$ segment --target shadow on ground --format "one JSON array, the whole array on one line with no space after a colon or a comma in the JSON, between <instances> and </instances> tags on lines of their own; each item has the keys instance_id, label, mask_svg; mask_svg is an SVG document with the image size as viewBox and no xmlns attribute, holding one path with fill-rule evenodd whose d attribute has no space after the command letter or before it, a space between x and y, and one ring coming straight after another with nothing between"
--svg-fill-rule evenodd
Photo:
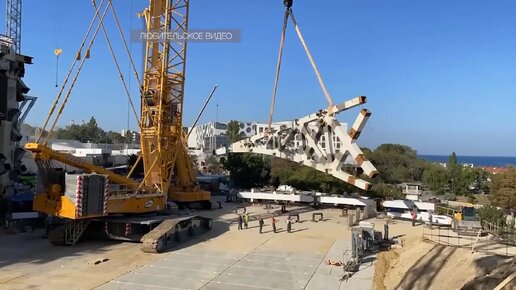
<instances>
[{"instance_id":1,"label":"shadow on ground","mask_svg":"<svg viewBox=\"0 0 516 290\"><path fill-rule=\"evenodd\" d=\"M457 249L453 247L448 247L441 245L435 245L430 251L420 258L417 261L405 275L395 289L428 289L433 281L440 271L447 260Z\"/></svg>"},{"instance_id":2,"label":"shadow on ground","mask_svg":"<svg viewBox=\"0 0 516 290\"><path fill-rule=\"evenodd\" d=\"M510 258L506 258L502 256L493 255L480 258L475 261L475 265L479 270L476 278L466 284L461 290L493 289L516 270L516 266L513 262L514 257ZM514 280L502 289L516 289L516 281Z\"/></svg>"},{"instance_id":3,"label":"shadow on ground","mask_svg":"<svg viewBox=\"0 0 516 290\"><path fill-rule=\"evenodd\" d=\"M44 234L44 229L37 229L33 232L10 234L4 234L0 235L0 268L11 266L18 264L46 264L57 260L64 259L68 260L85 256L101 256L102 254L118 247L135 247L135 251L139 251L138 243L124 242L94 238L90 238L79 241L76 245L70 246L55 246L50 244L47 239L43 238ZM234 211L234 207L230 204L224 204L222 209L210 211L200 211L195 213L195 215L206 216L211 216L214 220L213 230L192 238L170 249L170 251L187 247L200 242L214 238L229 230L229 223L216 220L221 216Z\"/></svg>"}]
</instances>

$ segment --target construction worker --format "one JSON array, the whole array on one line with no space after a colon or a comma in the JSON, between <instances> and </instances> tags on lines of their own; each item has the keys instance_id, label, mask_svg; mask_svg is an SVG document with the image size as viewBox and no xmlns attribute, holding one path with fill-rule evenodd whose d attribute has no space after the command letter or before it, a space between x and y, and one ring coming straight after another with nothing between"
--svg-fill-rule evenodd
<instances>
[{"instance_id":1,"label":"construction worker","mask_svg":"<svg viewBox=\"0 0 516 290\"><path fill-rule=\"evenodd\" d=\"M462 214L459 210L459 212L457 212L457 219L458 221L462 220L463 216L462 218Z\"/></svg>"},{"instance_id":2,"label":"construction worker","mask_svg":"<svg viewBox=\"0 0 516 290\"><path fill-rule=\"evenodd\" d=\"M240 216L239 214L238 225L238 230L242 230L243 219L241 214Z\"/></svg>"},{"instance_id":3,"label":"construction worker","mask_svg":"<svg viewBox=\"0 0 516 290\"><path fill-rule=\"evenodd\" d=\"M264 221L261 217L259 220L259 230L260 234L262 234L262 230L264 225Z\"/></svg>"},{"instance_id":4,"label":"construction worker","mask_svg":"<svg viewBox=\"0 0 516 290\"><path fill-rule=\"evenodd\" d=\"M249 221L249 213L246 211L244 218L244 225L246 229L248 229Z\"/></svg>"},{"instance_id":5,"label":"construction worker","mask_svg":"<svg viewBox=\"0 0 516 290\"><path fill-rule=\"evenodd\" d=\"M273 228L273 232L275 233L277 232L276 225L276 220L273 216L271 219L271 223Z\"/></svg>"},{"instance_id":6,"label":"construction worker","mask_svg":"<svg viewBox=\"0 0 516 290\"><path fill-rule=\"evenodd\" d=\"M412 217L412 225L414 228L415 224L417 217L417 212L415 208L413 208L411 213Z\"/></svg>"}]
</instances>

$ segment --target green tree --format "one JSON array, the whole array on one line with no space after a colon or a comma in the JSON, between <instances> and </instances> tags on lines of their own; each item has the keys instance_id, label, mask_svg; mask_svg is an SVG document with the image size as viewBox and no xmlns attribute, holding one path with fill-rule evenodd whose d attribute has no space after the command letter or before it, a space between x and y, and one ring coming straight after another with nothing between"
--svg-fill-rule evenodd
<instances>
[{"instance_id":1,"label":"green tree","mask_svg":"<svg viewBox=\"0 0 516 290\"><path fill-rule=\"evenodd\" d=\"M58 139L76 140L84 143L88 142L95 143L106 143L108 142L105 131L98 127L97 123L94 117L91 117L88 123L79 125L77 124L73 124L57 130L54 136Z\"/></svg>"},{"instance_id":2,"label":"green tree","mask_svg":"<svg viewBox=\"0 0 516 290\"><path fill-rule=\"evenodd\" d=\"M227 134L228 144L231 144L240 140L244 138L239 135L240 128L240 124L239 122L235 120L231 120L227 125Z\"/></svg>"},{"instance_id":3,"label":"green tree","mask_svg":"<svg viewBox=\"0 0 516 290\"><path fill-rule=\"evenodd\" d=\"M497 225L505 225L506 219L504 211L496 207L491 205L487 205L480 208L476 210L476 212L481 219Z\"/></svg>"},{"instance_id":4,"label":"green tree","mask_svg":"<svg viewBox=\"0 0 516 290\"><path fill-rule=\"evenodd\" d=\"M423 181L425 185L429 187L429 189L437 194L444 194L447 188L448 182L448 175L446 169L440 165L436 164L431 164L433 165L428 166L423 175Z\"/></svg>"},{"instance_id":5,"label":"green tree","mask_svg":"<svg viewBox=\"0 0 516 290\"><path fill-rule=\"evenodd\" d=\"M120 143L125 143L126 140L125 137L120 134L120 133L112 131L107 131L109 132L105 133L107 141L107 143L111 143L109 144L115 143L113 144Z\"/></svg>"},{"instance_id":6,"label":"green tree","mask_svg":"<svg viewBox=\"0 0 516 290\"><path fill-rule=\"evenodd\" d=\"M460 182L461 172L462 167L458 164L457 157L454 151L449 157L449 159L447 165L447 171L448 171L450 187L452 194L456 194L458 189L460 190L461 186Z\"/></svg>"},{"instance_id":7,"label":"green tree","mask_svg":"<svg viewBox=\"0 0 516 290\"><path fill-rule=\"evenodd\" d=\"M221 163L216 156L211 155L206 158L206 166L209 172L214 173L222 173L222 165Z\"/></svg>"},{"instance_id":8,"label":"green tree","mask_svg":"<svg viewBox=\"0 0 516 290\"><path fill-rule=\"evenodd\" d=\"M376 167L379 172L379 177L373 181L376 183L385 183L394 184L411 181L422 181L423 173L427 165L425 161L418 159L416 151L408 146L397 144L382 144L373 151L367 150L365 153L365 157L369 159Z\"/></svg>"},{"instance_id":9,"label":"green tree","mask_svg":"<svg viewBox=\"0 0 516 290\"><path fill-rule=\"evenodd\" d=\"M476 173L476 178L474 182L475 184L475 189L476 193L479 193L486 194L490 193L490 186L491 174L484 170L480 168L476 168L478 169L475 169Z\"/></svg>"},{"instance_id":10,"label":"green tree","mask_svg":"<svg viewBox=\"0 0 516 290\"><path fill-rule=\"evenodd\" d=\"M295 188L301 190L309 190L320 191L333 194L337 194L345 192L351 193L358 190L345 182L310 167L304 166L294 162L279 158L273 158L271 161L271 183L277 186L281 184L293 186Z\"/></svg>"},{"instance_id":11,"label":"green tree","mask_svg":"<svg viewBox=\"0 0 516 290\"><path fill-rule=\"evenodd\" d=\"M268 184L270 177L270 166L267 158L263 156L248 153L240 154L231 153L223 161L224 168L229 171L231 180L236 187L243 188L249 188L261 186Z\"/></svg>"},{"instance_id":12,"label":"green tree","mask_svg":"<svg viewBox=\"0 0 516 290\"><path fill-rule=\"evenodd\" d=\"M494 205L499 206L503 208L516 208L516 171L514 167L509 167L507 171L499 174L493 175L492 180L492 201Z\"/></svg>"},{"instance_id":13,"label":"green tree","mask_svg":"<svg viewBox=\"0 0 516 290\"><path fill-rule=\"evenodd\" d=\"M398 199L403 198L403 195L399 187L398 187L394 185L382 183L378 183L373 185L372 188L373 195L380 197Z\"/></svg>"}]
</instances>

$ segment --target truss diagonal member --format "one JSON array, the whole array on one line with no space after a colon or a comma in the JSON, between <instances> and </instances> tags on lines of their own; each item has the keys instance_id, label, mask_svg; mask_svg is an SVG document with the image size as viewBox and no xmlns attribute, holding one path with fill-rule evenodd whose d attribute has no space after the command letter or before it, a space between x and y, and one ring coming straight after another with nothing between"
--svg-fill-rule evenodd
<instances>
[{"instance_id":1,"label":"truss diagonal member","mask_svg":"<svg viewBox=\"0 0 516 290\"><path fill-rule=\"evenodd\" d=\"M360 135L365 125L371 114L367 109L362 109L359 114L352 127L349 131L348 133L350 137L354 140L356 140Z\"/></svg>"},{"instance_id":2,"label":"truss diagonal member","mask_svg":"<svg viewBox=\"0 0 516 290\"><path fill-rule=\"evenodd\" d=\"M361 168L368 177L372 178L379 174L374 165L370 161L366 160L362 151L356 143L356 139L354 139L348 134L337 120L334 119L329 122L330 125L333 129L336 136L340 139L342 143L341 148L344 147L347 152L352 156L354 160L356 165ZM360 114L357 120L364 115ZM362 120L367 120L366 118Z\"/></svg>"},{"instance_id":3,"label":"truss diagonal member","mask_svg":"<svg viewBox=\"0 0 516 290\"><path fill-rule=\"evenodd\" d=\"M334 111L332 112L336 113L344 111L352 108L366 103L367 102L367 98L364 96L359 96L344 102L338 105L334 106Z\"/></svg>"},{"instance_id":4,"label":"truss diagonal member","mask_svg":"<svg viewBox=\"0 0 516 290\"><path fill-rule=\"evenodd\" d=\"M356 133L348 133L345 128L335 117L335 111L322 110L294 121L289 124L284 124L273 129L273 134L261 134L253 136L232 144L229 148L221 148L217 150L217 154L224 154L228 152L237 153L253 153L267 155L285 159L305 165L335 177L366 191L371 189L370 183L357 177L346 171L350 167L360 168L363 173L371 178L379 174L371 162L365 159L364 155L356 141L370 114L368 110L362 109L350 132ZM365 103L365 97L359 97L334 107L341 111ZM345 161L352 159L351 163Z\"/></svg>"}]
</instances>

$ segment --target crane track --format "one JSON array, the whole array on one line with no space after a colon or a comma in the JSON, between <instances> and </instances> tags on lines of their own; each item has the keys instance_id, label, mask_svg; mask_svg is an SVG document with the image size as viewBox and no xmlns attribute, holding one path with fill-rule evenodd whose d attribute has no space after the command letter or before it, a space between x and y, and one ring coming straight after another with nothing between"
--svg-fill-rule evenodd
<instances>
[{"instance_id":1,"label":"crane track","mask_svg":"<svg viewBox=\"0 0 516 290\"><path fill-rule=\"evenodd\" d=\"M65 231L67 227L67 224L62 224L51 229L48 233L48 240L52 245L59 246L65 246Z\"/></svg>"},{"instance_id":2,"label":"crane track","mask_svg":"<svg viewBox=\"0 0 516 290\"><path fill-rule=\"evenodd\" d=\"M213 219L199 216L191 216L193 217L188 217L173 219L168 219L164 220L157 226L141 238L142 245L141 250L148 253L159 253L171 248L174 246L179 244L196 235L204 233L212 229Z\"/></svg>"}]
</instances>

